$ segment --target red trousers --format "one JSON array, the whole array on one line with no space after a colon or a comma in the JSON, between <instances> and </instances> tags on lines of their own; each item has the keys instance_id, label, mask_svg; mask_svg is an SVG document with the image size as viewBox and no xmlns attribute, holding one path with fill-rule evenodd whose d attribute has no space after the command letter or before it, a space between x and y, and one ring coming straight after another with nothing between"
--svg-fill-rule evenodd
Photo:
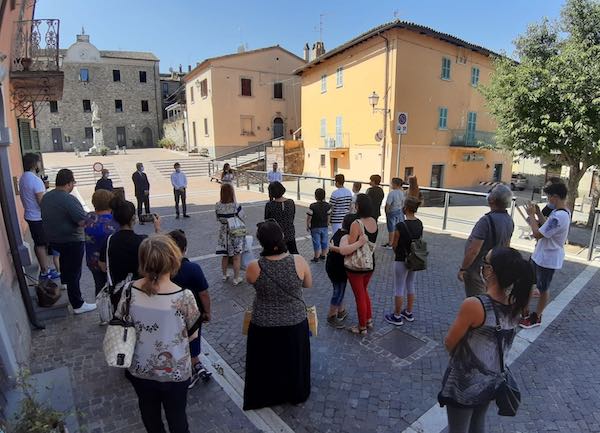
<instances>
[{"instance_id":1,"label":"red trousers","mask_svg":"<svg viewBox=\"0 0 600 433\"><path fill-rule=\"evenodd\" d=\"M372 315L371 302L368 291L368 285L372 275L372 272L362 273L356 273L348 271L347 273L348 279L352 288L356 302L359 325L360 328L365 328L367 325L367 321L372 320Z\"/></svg>"}]
</instances>

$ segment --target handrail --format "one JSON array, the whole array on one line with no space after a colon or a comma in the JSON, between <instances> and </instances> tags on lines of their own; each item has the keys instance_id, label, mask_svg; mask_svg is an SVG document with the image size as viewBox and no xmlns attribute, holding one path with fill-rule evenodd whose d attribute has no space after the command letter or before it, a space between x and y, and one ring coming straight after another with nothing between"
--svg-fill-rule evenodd
<instances>
[{"instance_id":1,"label":"handrail","mask_svg":"<svg viewBox=\"0 0 600 433\"><path fill-rule=\"evenodd\" d=\"M245 152L245 154L250 153L249 151L265 145L274 141L284 139L284 137L277 137L279 138L274 138L261 143L245 147L240 148L240 149L218 157L211 159L210 162L215 162L219 160L227 159L232 157L239 156L240 153Z\"/></svg>"}]
</instances>

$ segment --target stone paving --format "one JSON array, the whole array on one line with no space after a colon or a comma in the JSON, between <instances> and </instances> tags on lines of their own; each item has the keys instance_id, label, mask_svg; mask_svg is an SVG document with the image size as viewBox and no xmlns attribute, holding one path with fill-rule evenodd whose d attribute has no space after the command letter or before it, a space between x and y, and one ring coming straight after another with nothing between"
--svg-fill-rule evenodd
<instances>
[{"instance_id":1,"label":"stone paving","mask_svg":"<svg viewBox=\"0 0 600 433\"><path fill-rule=\"evenodd\" d=\"M464 246L464 240L445 234L426 233L431 253L430 269L417 275L416 321L394 330L382 317L392 307L392 252L377 248L377 267L370 286L376 331L383 338L422 339L429 349L405 364L392 354L386 355L383 341L374 333L364 339L342 330L334 330L325 324L331 288L322 263L311 264L315 286L305 292L307 303L317 305L321 323L319 336L312 339L312 391L310 399L303 405L274 407L274 411L296 432L401 432L434 404L448 357L443 347L443 338L465 294L455 276ZM597 359L598 327L597 314L590 307L598 303L598 278L596 278L512 367L522 385L524 405L515 419L500 419L489 411L490 430L494 432L600 431L599 380L593 362ZM49 322L47 330L36 333L34 339L33 369L37 372L67 365L71 372L80 423L90 433L143 432L133 391L120 372L106 368L101 351L103 328L97 326L97 317L91 314ZM203 335L219 354L240 376L244 377L245 339L241 334L242 312L252 301L254 289L246 284L234 287L220 280L220 259L209 256L215 251L216 227L212 206L192 206L190 220L174 220L171 216L163 219L163 231L181 227L187 234L190 246L187 256L198 257L209 281L211 298L214 305L213 322L204 328ZM257 430L213 380L208 385L198 385L190 394L188 412L193 432L252 432ZM568 261L553 281L553 297L584 269L585 265ZM262 219L263 203L245 204L248 228ZM345 299L350 313L349 324L356 320L353 294L348 285ZM297 206L297 236L305 236L304 209ZM83 286L89 299L93 292L91 275L84 269ZM302 240L298 242L301 255L312 257L310 240ZM154 210L166 215L174 213L170 206ZM141 232L151 232L148 225L135 229Z\"/></svg>"}]
</instances>

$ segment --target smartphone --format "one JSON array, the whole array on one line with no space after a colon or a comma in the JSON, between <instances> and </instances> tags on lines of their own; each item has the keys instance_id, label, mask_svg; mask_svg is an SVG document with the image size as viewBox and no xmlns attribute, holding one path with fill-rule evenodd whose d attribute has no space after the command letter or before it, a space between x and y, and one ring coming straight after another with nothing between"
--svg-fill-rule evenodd
<instances>
[{"instance_id":1,"label":"smartphone","mask_svg":"<svg viewBox=\"0 0 600 433\"><path fill-rule=\"evenodd\" d=\"M153 222L155 218L154 216L155 215L150 213L148 214L141 214L139 218L140 222L147 223Z\"/></svg>"}]
</instances>

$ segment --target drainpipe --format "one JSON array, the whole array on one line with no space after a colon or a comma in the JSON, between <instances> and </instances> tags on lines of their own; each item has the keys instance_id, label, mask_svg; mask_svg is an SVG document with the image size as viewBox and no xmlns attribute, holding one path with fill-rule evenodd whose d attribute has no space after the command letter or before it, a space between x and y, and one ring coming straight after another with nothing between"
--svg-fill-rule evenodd
<instances>
[{"instance_id":1,"label":"drainpipe","mask_svg":"<svg viewBox=\"0 0 600 433\"><path fill-rule=\"evenodd\" d=\"M25 253L26 250L20 238L20 232L16 208L13 197L8 148L10 144L10 138L6 136L6 140L0 139L0 205L2 209L3 220L5 225L11 255L21 295L29 321L35 329L46 329L43 325L39 323L35 314L29 290L23 270L23 262L21 253ZM6 131L4 123L4 108L3 101L2 88L0 85L0 129L2 129L1 135Z\"/></svg>"},{"instance_id":2,"label":"drainpipe","mask_svg":"<svg viewBox=\"0 0 600 433\"><path fill-rule=\"evenodd\" d=\"M388 98L389 76L389 40L379 32L378 36L385 40L386 53L385 64L385 81L384 104L384 113L383 134L382 147L381 170L381 176L383 181L385 182L385 169L386 147L387 136L388 116Z\"/></svg>"}]
</instances>

